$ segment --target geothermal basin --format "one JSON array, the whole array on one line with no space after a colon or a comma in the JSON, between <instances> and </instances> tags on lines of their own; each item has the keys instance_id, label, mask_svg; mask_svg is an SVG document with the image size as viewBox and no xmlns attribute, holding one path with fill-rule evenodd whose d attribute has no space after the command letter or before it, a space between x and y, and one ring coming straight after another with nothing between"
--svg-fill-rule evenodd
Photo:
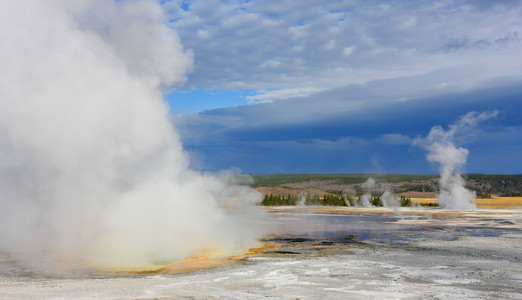
<instances>
[{"instance_id":1,"label":"geothermal basin","mask_svg":"<svg viewBox=\"0 0 522 300\"><path fill-rule=\"evenodd\" d=\"M242 255L231 257L198 256L164 266L153 271L128 273L89 272L72 274L40 273L27 269L4 253L0 261L0 299L68 298L151 299L260 299L457 299L461 298L518 299L522 298L522 211L518 209L484 209L457 211L429 208L400 208L392 209L339 207L267 207L270 218L252 221L251 226L268 226L272 232L261 239L258 247Z\"/></svg>"}]
</instances>

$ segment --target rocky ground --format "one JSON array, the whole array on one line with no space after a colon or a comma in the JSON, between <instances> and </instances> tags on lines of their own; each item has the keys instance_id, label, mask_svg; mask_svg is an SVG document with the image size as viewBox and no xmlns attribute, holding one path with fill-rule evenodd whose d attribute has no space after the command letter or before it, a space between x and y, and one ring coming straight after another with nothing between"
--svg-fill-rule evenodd
<instances>
[{"instance_id":1,"label":"rocky ground","mask_svg":"<svg viewBox=\"0 0 522 300\"><path fill-rule=\"evenodd\" d=\"M241 263L213 269L181 274L66 276L17 275L4 272L0 277L0 298L9 299L55 298L164 299L370 299L522 299L522 222L520 210L486 210L455 212L439 210L403 209L394 211L382 209L316 209L274 208L274 234L265 238L264 242L271 246L259 254L241 259Z\"/></svg>"}]
</instances>

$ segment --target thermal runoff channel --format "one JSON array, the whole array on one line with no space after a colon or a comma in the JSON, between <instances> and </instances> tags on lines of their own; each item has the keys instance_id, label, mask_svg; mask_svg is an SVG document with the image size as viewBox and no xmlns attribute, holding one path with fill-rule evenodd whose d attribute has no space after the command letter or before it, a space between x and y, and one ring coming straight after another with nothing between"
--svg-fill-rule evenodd
<instances>
[{"instance_id":1,"label":"thermal runoff channel","mask_svg":"<svg viewBox=\"0 0 522 300\"><path fill-rule=\"evenodd\" d=\"M168 117L168 107L162 96L162 88L181 82L192 67L192 52L184 50L176 34L167 26L160 5L151 1L25 1L1 1L0 6L0 66L0 250L22 261L36 260L73 267L132 268L167 262L203 252L233 253L252 246L259 233L255 226L244 226L243 222L258 211L252 204L261 200L257 192L237 184L237 178L230 175L217 176L198 173L188 169L188 158Z\"/></svg>"}]
</instances>

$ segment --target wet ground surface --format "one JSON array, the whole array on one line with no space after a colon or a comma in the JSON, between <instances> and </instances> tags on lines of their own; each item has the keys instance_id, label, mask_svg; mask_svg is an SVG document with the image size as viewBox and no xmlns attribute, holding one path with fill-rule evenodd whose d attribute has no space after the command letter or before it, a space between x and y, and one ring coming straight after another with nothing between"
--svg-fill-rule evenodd
<instances>
[{"instance_id":1,"label":"wet ground surface","mask_svg":"<svg viewBox=\"0 0 522 300\"><path fill-rule=\"evenodd\" d=\"M452 241L464 237L498 237L505 234L521 232L522 211L503 211L500 220L493 210L482 210L474 213L466 211L464 215L455 212L436 209L394 211L390 210L354 209L346 210L339 209L325 210L321 208L316 209L310 208L296 209L290 208L288 209L275 209L271 212L275 215L276 222L280 233L290 233L296 236L304 236L312 242L316 239L321 240L347 235L351 236L350 242L356 240L362 243L375 244L407 245L412 240L423 238L445 241Z\"/></svg>"},{"instance_id":2,"label":"wet ground surface","mask_svg":"<svg viewBox=\"0 0 522 300\"><path fill-rule=\"evenodd\" d=\"M163 298L186 299L392 299L400 298L413 299L522 299L522 212L518 210L486 210L455 212L436 209L408 209L390 210L382 209L272 208L269 222L273 233L262 238L263 246L246 255L216 260L199 258L168 266L155 273L141 274L104 274L86 271L74 274L48 274L34 273L7 258L0 260L0 298L79 298L146 299Z\"/></svg>"}]
</instances>

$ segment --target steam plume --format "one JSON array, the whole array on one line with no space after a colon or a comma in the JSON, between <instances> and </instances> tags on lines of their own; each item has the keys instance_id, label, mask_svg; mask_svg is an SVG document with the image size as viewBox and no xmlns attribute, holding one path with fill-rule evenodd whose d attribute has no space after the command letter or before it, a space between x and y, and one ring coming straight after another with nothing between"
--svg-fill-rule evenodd
<instances>
[{"instance_id":1,"label":"steam plume","mask_svg":"<svg viewBox=\"0 0 522 300\"><path fill-rule=\"evenodd\" d=\"M373 206L371 204L372 192L377 186L376 182L373 178L369 177L366 182L365 182L361 185L364 190L365 190L365 194L362 195L361 199L361 203L362 207L369 207Z\"/></svg>"},{"instance_id":2,"label":"steam plume","mask_svg":"<svg viewBox=\"0 0 522 300\"><path fill-rule=\"evenodd\" d=\"M381 195L381 199L383 207L390 208L395 208L400 206L398 198L393 192L393 188L390 184L382 183L378 184L373 178L369 177L366 182L364 182L361 186L365 191L361 198L361 205L364 207L372 207L371 201L372 199L372 192L383 191L383 194Z\"/></svg>"},{"instance_id":3,"label":"steam plume","mask_svg":"<svg viewBox=\"0 0 522 300\"><path fill-rule=\"evenodd\" d=\"M306 191L304 191L300 193L299 198L297 205L299 207L304 207L306 203L307 195Z\"/></svg>"},{"instance_id":4,"label":"steam plume","mask_svg":"<svg viewBox=\"0 0 522 300\"><path fill-rule=\"evenodd\" d=\"M388 188L388 189L384 191L381 197L382 202L384 207L391 208L393 208L400 207L400 203L397 196L395 195L391 189L391 187Z\"/></svg>"},{"instance_id":5,"label":"steam plume","mask_svg":"<svg viewBox=\"0 0 522 300\"><path fill-rule=\"evenodd\" d=\"M476 198L475 192L469 190L464 187L465 183L460 173L466 162L469 151L467 149L455 146L455 141L460 138L471 135L479 122L483 120L489 119L497 116L497 111L479 113L475 112L470 112L460 118L446 130L439 126L432 127L428 136L424 139L417 138L415 143L421 145L429 151L427 158L430 162L434 162L440 164L440 193L438 197L439 202L442 207L450 209L475 209L474 199Z\"/></svg>"},{"instance_id":6,"label":"steam plume","mask_svg":"<svg viewBox=\"0 0 522 300\"><path fill-rule=\"evenodd\" d=\"M228 175L214 176L194 172L188 169L188 159L168 118L168 108L162 97L161 88L182 82L192 66L192 53L184 50L176 34L167 26L160 5L152 1L66 0L23 0L0 2L0 128L0 250L24 257L50 258L71 264L118 267L140 266L177 259L212 248L231 251L248 247L258 232L238 223L244 221L223 206L238 206L262 200L259 194L237 184L237 179Z\"/></svg>"}]
</instances>

